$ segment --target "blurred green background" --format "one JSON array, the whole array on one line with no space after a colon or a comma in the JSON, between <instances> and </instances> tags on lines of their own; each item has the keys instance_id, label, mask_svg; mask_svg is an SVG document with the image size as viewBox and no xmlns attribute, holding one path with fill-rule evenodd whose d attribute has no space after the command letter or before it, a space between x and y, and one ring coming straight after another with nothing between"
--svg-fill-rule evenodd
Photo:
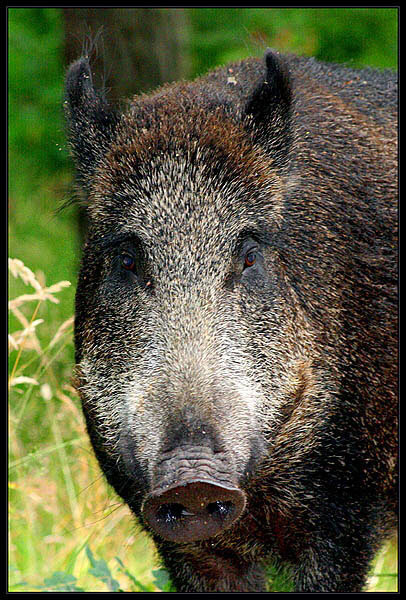
<instances>
[{"instance_id":1,"label":"blurred green background","mask_svg":"<svg viewBox=\"0 0 406 600\"><path fill-rule=\"evenodd\" d=\"M8 8L8 124L9 256L21 259L45 286L67 279L74 284L59 293L60 303L42 302L37 314L43 321L37 328L43 354L27 348L20 352L11 350L9 365L14 374L41 377L39 384L12 387L10 395L10 590L37 590L55 572L83 578L87 590L106 589L98 586L96 579L86 574L83 542L89 540L95 552L110 560L117 554L126 566L131 561L131 572L150 583L150 563L155 560L152 547L132 523L126 508L121 506L101 478L89 447L77 398L69 384L73 363L72 328L68 331L62 347L53 354L54 346L48 351L49 343L59 326L73 314L74 290L80 252L80 241L76 207L72 205L58 210L73 194L73 170L66 142L62 108L64 78L67 67L63 15L61 8ZM398 52L398 12L396 8L191 8L184 10L183 47L187 77L192 78L215 66L251 55L262 55L265 47L314 56L321 60L346 63L352 67L369 66L396 69ZM385 558L380 558L380 568L392 572L386 577L377 575L373 589L394 589L395 546ZM28 292L21 280L11 277L9 289L11 299ZM10 332L21 329L21 323L13 312L10 316ZM29 303L20 309L32 320L34 306Z\"/></svg>"}]
</instances>

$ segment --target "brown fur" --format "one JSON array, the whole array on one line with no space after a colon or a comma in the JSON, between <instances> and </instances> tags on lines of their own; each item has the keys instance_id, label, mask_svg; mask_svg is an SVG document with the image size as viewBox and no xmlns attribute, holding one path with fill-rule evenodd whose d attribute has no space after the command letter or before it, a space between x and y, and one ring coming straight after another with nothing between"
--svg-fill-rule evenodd
<instances>
[{"instance_id":1,"label":"brown fur","mask_svg":"<svg viewBox=\"0 0 406 600\"><path fill-rule=\"evenodd\" d=\"M246 510L236 522L209 539L177 544L150 532L179 592L244 592L265 590L264 562L288 566L297 592L361 592L374 553L395 524L397 493L397 229L396 79L391 72L356 71L293 56L282 58L268 52L264 63L254 58L214 72L194 82L165 86L149 96L134 97L124 115L116 114L93 88L89 66L84 58L71 66L67 81L67 109L73 153L77 162L79 179L87 195L90 227L79 280L75 331L78 383L91 440L107 478L144 525L144 499L158 487L163 463L175 466L163 475L171 481L182 480L173 456L180 455L190 471L190 456L212 474L224 467L228 479L245 492ZM130 274L122 261L123 254L134 258L135 268ZM254 247L256 264L247 269L245 259ZM203 459L196 458L197 448L204 448Z\"/></svg>"}]
</instances>

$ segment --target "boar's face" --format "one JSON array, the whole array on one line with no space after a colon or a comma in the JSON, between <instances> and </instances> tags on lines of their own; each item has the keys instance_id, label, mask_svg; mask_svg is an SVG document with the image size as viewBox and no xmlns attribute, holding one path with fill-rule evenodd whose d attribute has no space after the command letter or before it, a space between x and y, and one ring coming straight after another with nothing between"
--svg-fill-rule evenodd
<instances>
[{"instance_id":1,"label":"boar's face","mask_svg":"<svg viewBox=\"0 0 406 600\"><path fill-rule=\"evenodd\" d=\"M276 247L284 186L280 136L287 135L288 92L280 89L286 84L273 58L268 58L267 81L272 83L274 104L271 111L262 85L254 90L250 103L238 114L220 104L216 106L198 98L194 85L183 84L134 101L127 115L114 115L93 89L86 60L73 64L68 79L68 119L80 180L88 195L89 233L83 256L77 294L75 337L78 367L78 386L92 440L106 475L124 497L116 471L134 484L130 495L133 509L139 512L142 501L145 520L160 534L175 541L207 537L218 532L218 522L228 527L241 513L245 505L244 485L261 460L283 416L286 393L286 365L296 357L289 341L294 337L295 318ZM255 139L256 121L272 122L276 138L273 155ZM181 536L173 533L173 522L185 521ZM206 514L198 518L202 495Z\"/></svg>"}]
</instances>

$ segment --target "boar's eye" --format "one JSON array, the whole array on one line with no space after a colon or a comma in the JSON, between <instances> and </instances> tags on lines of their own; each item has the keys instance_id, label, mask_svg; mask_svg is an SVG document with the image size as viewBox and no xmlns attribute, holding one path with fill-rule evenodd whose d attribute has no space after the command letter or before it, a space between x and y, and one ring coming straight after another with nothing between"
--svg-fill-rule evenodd
<instances>
[{"instance_id":1,"label":"boar's eye","mask_svg":"<svg viewBox=\"0 0 406 600\"><path fill-rule=\"evenodd\" d=\"M143 287L147 288L151 291L153 288L151 279L147 279L147 274L144 267L142 259L140 256L141 252L137 252L134 256L130 251L123 251L119 256L119 264L122 271L129 274L129 279L125 276L126 281L136 282Z\"/></svg>"},{"instance_id":2,"label":"boar's eye","mask_svg":"<svg viewBox=\"0 0 406 600\"><path fill-rule=\"evenodd\" d=\"M131 255L127 254L123 254L121 257L121 264L124 269L134 272L135 268L135 261L133 257Z\"/></svg>"},{"instance_id":3,"label":"boar's eye","mask_svg":"<svg viewBox=\"0 0 406 600\"><path fill-rule=\"evenodd\" d=\"M257 253L255 249L248 251L245 256L244 264L244 268L248 268L253 266L255 264L257 257Z\"/></svg>"}]
</instances>

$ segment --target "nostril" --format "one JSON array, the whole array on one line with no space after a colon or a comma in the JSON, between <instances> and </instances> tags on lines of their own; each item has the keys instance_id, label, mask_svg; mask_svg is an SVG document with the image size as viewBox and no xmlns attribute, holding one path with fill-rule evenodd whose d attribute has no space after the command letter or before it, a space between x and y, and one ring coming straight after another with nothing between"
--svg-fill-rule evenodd
<instances>
[{"instance_id":1,"label":"nostril","mask_svg":"<svg viewBox=\"0 0 406 600\"><path fill-rule=\"evenodd\" d=\"M190 511L183 505L179 503L169 503L167 504L162 504L158 509L156 513L156 520L162 522L169 524L174 523L183 518L191 516L195 516L195 513ZM202 506L202 510L199 512L204 512L205 509L211 517L225 518L233 511L233 503L230 501L226 502L216 501L208 504L206 507Z\"/></svg>"},{"instance_id":2,"label":"nostril","mask_svg":"<svg viewBox=\"0 0 406 600\"><path fill-rule=\"evenodd\" d=\"M229 515L233 508L233 503L230 501L222 502L224 501L216 501L207 505L207 510L209 514L215 517L225 518Z\"/></svg>"},{"instance_id":3,"label":"nostril","mask_svg":"<svg viewBox=\"0 0 406 600\"><path fill-rule=\"evenodd\" d=\"M181 504L172 503L170 504L164 504L159 507L156 515L157 521L163 521L169 524L170 523L175 521L181 517L183 508Z\"/></svg>"},{"instance_id":4,"label":"nostril","mask_svg":"<svg viewBox=\"0 0 406 600\"><path fill-rule=\"evenodd\" d=\"M176 503L171 503L167 504L163 504L159 507L157 511L156 516L157 521L162 521L169 524L175 522L180 519L184 517L191 516L194 514L186 509L182 504Z\"/></svg>"}]
</instances>

